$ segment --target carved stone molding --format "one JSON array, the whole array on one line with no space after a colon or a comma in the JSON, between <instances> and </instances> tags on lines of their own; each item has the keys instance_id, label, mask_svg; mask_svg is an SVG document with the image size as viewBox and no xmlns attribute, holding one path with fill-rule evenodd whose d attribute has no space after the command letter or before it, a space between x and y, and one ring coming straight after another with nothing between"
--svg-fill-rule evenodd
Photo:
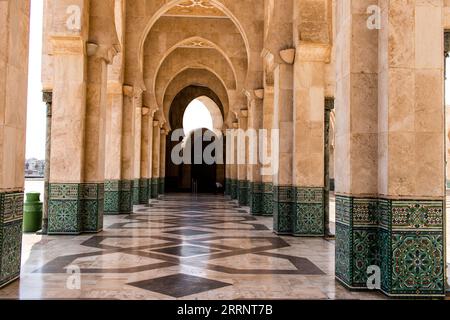
<instances>
[{"instance_id":1,"label":"carved stone molding","mask_svg":"<svg viewBox=\"0 0 450 320\"><path fill-rule=\"evenodd\" d=\"M309 43L305 42L301 42L297 47L296 58L298 61L313 62L322 62L329 63L331 55L331 46L325 44Z\"/></svg>"},{"instance_id":2,"label":"carved stone molding","mask_svg":"<svg viewBox=\"0 0 450 320\"><path fill-rule=\"evenodd\" d=\"M293 64L295 60L296 53L295 49L291 48L289 49L281 50L279 53L280 56L283 61L288 64Z\"/></svg>"},{"instance_id":3,"label":"carved stone molding","mask_svg":"<svg viewBox=\"0 0 450 320\"><path fill-rule=\"evenodd\" d=\"M261 99L265 98L264 97L264 89L256 89L258 90L254 90L254 94L256 98Z\"/></svg>"},{"instance_id":4,"label":"carved stone molding","mask_svg":"<svg viewBox=\"0 0 450 320\"><path fill-rule=\"evenodd\" d=\"M85 44L81 36L62 36L54 35L50 37L52 50L51 55L81 55L85 54Z\"/></svg>"}]
</instances>

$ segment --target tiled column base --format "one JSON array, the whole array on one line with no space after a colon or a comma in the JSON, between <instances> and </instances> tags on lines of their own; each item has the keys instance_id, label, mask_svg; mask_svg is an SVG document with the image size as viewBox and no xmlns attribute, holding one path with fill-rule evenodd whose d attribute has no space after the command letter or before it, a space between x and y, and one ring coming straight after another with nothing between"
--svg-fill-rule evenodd
<instances>
[{"instance_id":1,"label":"tiled column base","mask_svg":"<svg viewBox=\"0 0 450 320\"><path fill-rule=\"evenodd\" d=\"M158 198L159 190L159 178L152 178L151 181L151 199L156 199Z\"/></svg>"},{"instance_id":2,"label":"tiled column base","mask_svg":"<svg viewBox=\"0 0 450 320\"><path fill-rule=\"evenodd\" d=\"M24 199L23 192L16 191L18 192L4 193L0 193L0 287L1 287L15 280L20 277L21 259L22 233L23 205Z\"/></svg>"},{"instance_id":3,"label":"tiled column base","mask_svg":"<svg viewBox=\"0 0 450 320\"><path fill-rule=\"evenodd\" d=\"M80 234L81 232L81 188L81 184L51 184L49 186L49 201L48 224L48 234Z\"/></svg>"},{"instance_id":4,"label":"tiled column base","mask_svg":"<svg viewBox=\"0 0 450 320\"><path fill-rule=\"evenodd\" d=\"M273 204L274 198L274 194L273 189L274 191L273 184L271 183L263 183L262 205L262 214L265 216L273 216L274 207Z\"/></svg>"},{"instance_id":5,"label":"tiled column base","mask_svg":"<svg viewBox=\"0 0 450 320\"><path fill-rule=\"evenodd\" d=\"M120 191L121 181L117 180L109 180L105 182L104 207L104 214L107 215L116 215L121 213L120 202Z\"/></svg>"},{"instance_id":6,"label":"tiled column base","mask_svg":"<svg viewBox=\"0 0 450 320\"><path fill-rule=\"evenodd\" d=\"M234 200L238 199L238 181L234 179L232 179L231 182L231 186L230 190L231 198Z\"/></svg>"},{"instance_id":7,"label":"tiled column base","mask_svg":"<svg viewBox=\"0 0 450 320\"><path fill-rule=\"evenodd\" d=\"M390 296L405 297L420 297L445 296L445 264L444 241L444 201L366 199L338 196L336 200L336 278L350 288L366 288L368 266L375 265L381 267L381 291Z\"/></svg>"},{"instance_id":8,"label":"tiled column base","mask_svg":"<svg viewBox=\"0 0 450 320\"><path fill-rule=\"evenodd\" d=\"M225 185L224 192L225 196L227 196L231 195L231 180L229 179L225 179Z\"/></svg>"},{"instance_id":9,"label":"tiled column base","mask_svg":"<svg viewBox=\"0 0 450 320\"><path fill-rule=\"evenodd\" d=\"M133 181L129 180L122 180L120 184L120 212L123 214L132 213L133 211L132 198L132 189Z\"/></svg>"},{"instance_id":10,"label":"tiled column base","mask_svg":"<svg viewBox=\"0 0 450 320\"><path fill-rule=\"evenodd\" d=\"M274 231L278 234L300 236L324 236L324 205L323 188L310 188L287 186L274 186L273 210L274 212Z\"/></svg>"},{"instance_id":11,"label":"tiled column base","mask_svg":"<svg viewBox=\"0 0 450 320\"><path fill-rule=\"evenodd\" d=\"M104 183L96 184L94 183L90 184L86 183L81 185L81 232L90 233L96 233L102 231L103 227L104 203Z\"/></svg>"},{"instance_id":12,"label":"tiled column base","mask_svg":"<svg viewBox=\"0 0 450 320\"><path fill-rule=\"evenodd\" d=\"M324 236L324 188L313 188L295 187L295 202L293 222L293 234L296 236Z\"/></svg>"},{"instance_id":13,"label":"tiled column base","mask_svg":"<svg viewBox=\"0 0 450 320\"><path fill-rule=\"evenodd\" d=\"M248 198L249 186L249 182L245 180L240 180L238 183L238 197L239 205L242 206L248 206Z\"/></svg>"},{"instance_id":14,"label":"tiled column base","mask_svg":"<svg viewBox=\"0 0 450 320\"><path fill-rule=\"evenodd\" d=\"M139 204L144 205L148 204L149 202L149 179L144 178L139 180Z\"/></svg>"},{"instance_id":15,"label":"tiled column base","mask_svg":"<svg viewBox=\"0 0 450 320\"><path fill-rule=\"evenodd\" d=\"M79 234L85 232L98 232L102 230L103 226L104 194L104 184L83 184L50 184L49 201L48 234Z\"/></svg>"},{"instance_id":16,"label":"tiled column base","mask_svg":"<svg viewBox=\"0 0 450 320\"><path fill-rule=\"evenodd\" d=\"M250 198L249 200L251 212L254 215L262 215L263 211L263 184L259 182L252 182L250 185Z\"/></svg>"},{"instance_id":17,"label":"tiled column base","mask_svg":"<svg viewBox=\"0 0 450 320\"><path fill-rule=\"evenodd\" d=\"M133 205L139 205L140 203L140 179L135 179L133 180L132 195L132 201Z\"/></svg>"},{"instance_id":18,"label":"tiled column base","mask_svg":"<svg viewBox=\"0 0 450 320\"><path fill-rule=\"evenodd\" d=\"M348 288L367 288L367 268L372 265L379 265L377 254L378 221L377 212L377 199L361 199L350 197L336 196L336 253L335 272L337 279L344 283Z\"/></svg>"},{"instance_id":19,"label":"tiled column base","mask_svg":"<svg viewBox=\"0 0 450 320\"><path fill-rule=\"evenodd\" d=\"M165 192L165 177L161 178L159 178L158 183L158 191L159 195L163 195Z\"/></svg>"},{"instance_id":20,"label":"tiled column base","mask_svg":"<svg viewBox=\"0 0 450 320\"><path fill-rule=\"evenodd\" d=\"M274 232L277 234L282 235L293 234L293 210L294 206L295 194L294 187L290 186L274 186L274 193L273 198Z\"/></svg>"}]
</instances>

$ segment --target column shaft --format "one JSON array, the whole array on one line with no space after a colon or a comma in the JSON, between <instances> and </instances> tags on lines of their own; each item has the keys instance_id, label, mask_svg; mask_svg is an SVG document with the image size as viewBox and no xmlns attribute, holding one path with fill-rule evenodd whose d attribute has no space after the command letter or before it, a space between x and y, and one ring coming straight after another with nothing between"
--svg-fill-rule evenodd
<instances>
[{"instance_id":1,"label":"column shaft","mask_svg":"<svg viewBox=\"0 0 450 320\"><path fill-rule=\"evenodd\" d=\"M1 2L0 37L1 44L0 55L0 287L12 282L19 277L21 265L22 227L24 192L24 172L27 96L29 15L30 1L21 1L9 0Z\"/></svg>"},{"instance_id":2,"label":"column shaft","mask_svg":"<svg viewBox=\"0 0 450 320\"><path fill-rule=\"evenodd\" d=\"M109 88L107 109L106 114L106 125L105 156L105 180L104 211L105 215L114 215L122 213L121 207L120 193L122 174L121 166L122 150L122 138L123 106L123 91L121 83Z\"/></svg>"},{"instance_id":3,"label":"column shaft","mask_svg":"<svg viewBox=\"0 0 450 320\"><path fill-rule=\"evenodd\" d=\"M266 140L267 155L268 157L272 156L272 136L274 109L274 90L273 86L266 86L264 90L263 111L263 127L267 133L267 142ZM269 171L262 176L263 199L262 210L262 214L266 216L273 216L273 190L273 186L274 179L273 174L269 174L271 172ZM268 166L264 166L264 168L268 169Z\"/></svg>"},{"instance_id":4,"label":"column shaft","mask_svg":"<svg viewBox=\"0 0 450 320\"><path fill-rule=\"evenodd\" d=\"M248 206L249 181L247 175L248 149L248 145L246 142L245 135L248 129L248 109L243 109L245 110L241 110L241 114L239 118L239 124L240 134L245 136L238 136L238 145L237 147L238 153L237 157L238 161L238 197L239 205L244 206Z\"/></svg>"},{"instance_id":5,"label":"column shaft","mask_svg":"<svg viewBox=\"0 0 450 320\"><path fill-rule=\"evenodd\" d=\"M279 140L278 171L274 176L274 231L278 234L293 234L294 192L292 177L293 153L293 66L286 64L279 64L274 71L274 105L273 128L279 130Z\"/></svg>"},{"instance_id":6,"label":"column shaft","mask_svg":"<svg viewBox=\"0 0 450 320\"><path fill-rule=\"evenodd\" d=\"M134 159L135 151L134 153L135 142L134 138L135 128L135 118L136 108L134 102L135 98L133 94L133 88L126 86L124 88L123 113L122 140L121 161L121 166L122 176L120 186L120 207L121 213L131 213L133 209L132 198L132 193L134 174Z\"/></svg>"},{"instance_id":7,"label":"column shaft","mask_svg":"<svg viewBox=\"0 0 450 320\"><path fill-rule=\"evenodd\" d=\"M52 99L53 93L50 91L43 91L43 100L46 104L46 138L45 161L44 184L44 194L43 209L42 230L42 234L48 234L48 216L49 194L50 168L51 144L51 132L52 110Z\"/></svg>"},{"instance_id":8,"label":"column shaft","mask_svg":"<svg viewBox=\"0 0 450 320\"><path fill-rule=\"evenodd\" d=\"M444 295L446 283L445 278L445 201L444 140L445 124L443 83L444 79L443 38L443 2L401 2L382 0L380 4L382 9L382 22L385 27L379 31L379 137L379 164L378 171L379 213L380 217L378 234L380 263L382 276L382 290L389 295L423 296Z\"/></svg>"},{"instance_id":9,"label":"column shaft","mask_svg":"<svg viewBox=\"0 0 450 320\"><path fill-rule=\"evenodd\" d=\"M325 154L324 137L325 129L324 125L325 113L325 60L329 58L329 46L315 43L300 43L296 50L296 60L294 66L294 139L293 162L293 173L295 190L295 204L292 231L295 236L324 236L324 189L325 185L324 174L324 167Z\"/></svg>"},{"instance_id":10,"label":"column shaft","mask_svg":"<svg viewBox=\"0 0 450 320\"><path fill-rule=\"evenodd\" d=\"M135 99L135 107L134 132L134 166L133 164L134 171L133 178L132 199L133 205L138 205L140 202L140 193L141 171L141 145L142 123L142 97Z\"/></svg>"},{"instance_id":11,"label":"column shaft","mask_svg":"<svg viewBox=\"0 0 450 320\"><path fill-rule=\"evenodd\" d=\"M253 146L249 145L249 151L257 161L249 164L248 168L249 184L249 202L250 210L253 215L261 215L263 212L263 186L261 172L261 168L259 160L258 151L259 144L255 140L256 144ZM250 108L249 128L253 130L256 138L259 142L259 132L263 125L263 99L256 98L258 99L251 101Z\"/></svg>"},{"instance_id":12,"label":"column shaft","mask_svg":"<svg viewBox=\"0 0 450 320\"><path fill-rule=\"evenodd\" d=\"M158 184L158 193L162 195L165 193L165 177L166 157L166 136L167 138L166 132L163 128L161 131L160 140L160 172Z\"/></svg>"},{"instance_id":13,"label":"column shaft","mask_svg":"<svg viewBox=\"0 0 450 320\"><path fill-rule=\"evenodd\" d=\"M151 195L152 199L158 199L159 191L160 166L160 140L161 136L160 131L160 125L159 120L153 120L153 136L152 169L152 184Z\"/></svg>"},{"instance_id":14,"label":"column shaft","mask_svg":"<svg viewBox=\"0 0 450 320\"><path fill-rule=\"evenodd\" d=\"M150 142L151 138L149 135L150 125L150 121L153 122L153 120L149 113L147 108L142 117L142 123L141 146L141 176L139 184L139 204L148 204L149 198L149 181L151 174L149 166L150 146Z\"/></svg>"}]
</instances>

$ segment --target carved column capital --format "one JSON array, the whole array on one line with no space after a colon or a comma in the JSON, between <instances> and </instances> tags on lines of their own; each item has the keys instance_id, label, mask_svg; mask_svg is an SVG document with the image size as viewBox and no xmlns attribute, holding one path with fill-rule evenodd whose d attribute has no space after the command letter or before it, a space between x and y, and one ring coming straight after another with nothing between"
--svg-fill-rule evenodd
<instances>
[{"instance_id":1,"label":"carved column capital","mask_svg":"<svg viewBox=\"0 0 450 320\"><path fill-rule=\"evenodd\" d=\"M107 64L112 64L114 58L120 51L120 47L118 46L111 46L99 45L95 43L89 42L86 45L86 52L88 57L96 57L96 58L104 60Z\"/></svg>"}]
</instances>

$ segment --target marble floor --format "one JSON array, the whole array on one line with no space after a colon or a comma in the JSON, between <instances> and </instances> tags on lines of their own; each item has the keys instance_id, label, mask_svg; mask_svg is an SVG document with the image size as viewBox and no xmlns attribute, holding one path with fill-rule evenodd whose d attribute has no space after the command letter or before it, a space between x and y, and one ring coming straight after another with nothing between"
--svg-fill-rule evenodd
<instances>
[{"instance_id":1,"label":"marble floor","mask_svg":"<svg viewBox=\"0 0 450 320\"><path fill-rule=\"evenodd\" d=\"M374 292L350 292L343 287L334 279L334 241L320 238L277 237L271 230L272 221L271 217L253 217L233 202L217 196L166 195L163 200L154 201L150 206L136 206L134 215L105 216L104 230L101 234L76 236L46 236L24 235L21 279L0 290L0 298L23 299L217 299L221 300L244 299L384 299L384 295Z\"/></svg>"}]
</instances>

